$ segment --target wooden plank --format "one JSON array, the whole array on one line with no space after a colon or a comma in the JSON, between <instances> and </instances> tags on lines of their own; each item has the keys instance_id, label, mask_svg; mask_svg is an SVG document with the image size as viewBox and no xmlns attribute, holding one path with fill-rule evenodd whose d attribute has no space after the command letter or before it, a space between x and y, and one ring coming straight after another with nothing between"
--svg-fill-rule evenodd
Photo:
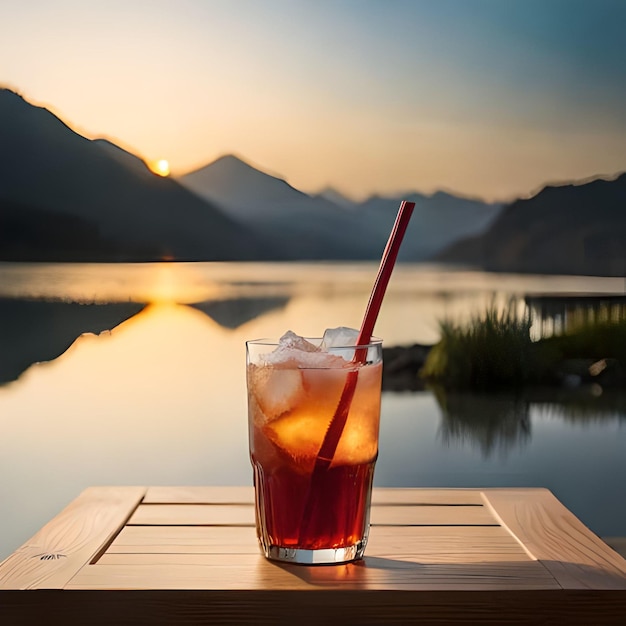
<instances>
[{"instance_id":1,"label":"wooden plank","mask_svg":"<svg viewBox=\"0 0 626 626\"><path fill-rule=\"evenodd\" d=\"M419 559L406 554L388 554L384 552L384 556L378 556L376 550L366 554L365 561L368 567L378 567L386 569L406 569L419 568L423 570L425 566L445 565L454 566L468 566L467 570L471 576L486 572L490 568L496 567L513 568L520 563L536 563L532 567L545 579L555 580L544 568L536 567L537 561L532 561L525 555L514 553L506 557L498 553L467 553L460 562L453 554L442 551L421 555ZM233 564L233 560L229 560L230 556L244 556L249 559L251 555L255 558L261 553L258 548L253 551L244 551L238 552L231 550L204 552L199 550L195 552L167 551L129 553L107 552L97 561L97 565L112 565L127 566L146 564L164 565L171 564L201 564L213 567L217 567L227 564ZM476 566L474 570L469 569L470 564ZM560 587L556 582L555 587Z\"/></svg>"},{"instance_id":2,"label":"wooden plank","mask_svg":"<svg viewBox=\"0 0 626 626\"><path fill-rule=\"evenodd\" d=\"M451 489L429 488L387 488L375 487L372 493L372 505L389 505L393 504L406 505L410 504L421 505L482 505L483 501L479 490L473 489Z\"/></svg>"},{"instance_id":3,"label":"wooden plank","mask_svg":"<svg viewBox=\"0 0 626 626\"><path fill-rule=\"evenodd\" d=\"M515 562L428 564L373 557L366 557L363 562L330 567L309 567L280 565L269 562L262 555L232 554L196 554L120 555L112 554L103 556L98 563L83 568L67 585L65 589L202 589L225 590L315 590L331 588L337 591L360 589L375 591L401 589L406 591L451 590L558 589L559 585L538 561Z\"/></svg>"},{"instance_id":4,"label":"wooden plank","mask_svg":"<svg viewBox=\"0 0 626 626\"><path fill-rule=\"evenodd\" d=\"M143 500L144 504L165 504L169 503L204 504L242 504L254 502L254 488L250 486L187 486L183 487L161 486L153 486L148 488ZM473 489L408 488L391 488L375 487L372 494L372 504L417 504L482 505L483 503L479 490Z\"/></svg>"},{"instance_id":5,"label":"wooden plank","mask_svg":"<svg viewBox=\"0 0 626 626\"><path fill-rule=\"evenodd\" d=\"M103 545L107 544L124 524L141 500L146 489L142 487L92 487L87 489L25 544L0 564L0 589L61 589L76 572L96 555Z\"/></svg>"},{"instance_id":6,"label":"wooden plank","mask_svg":"<svg viewBox=\"0 0 626 626\"><path fill-rule=\"evenodd\" d=\"M519 562L532 560L516 540L503 527L477 526L449 527L442 526L404 527L392 527L378 526L371 530L366 552L366 556L405 561L409 560L418 563L473 563L502 561L507 562Z\"/></svg>"},{"instance_id":7,"label":"wooden plank","mask_svg":"<svg viewBox=\"0 0 626 626\"><path fill-rule=\"evenodd\" d=\"M503 527L480 526L448 527L444 526L396 527L377 526L372 528L366 553L371 556L399 559L413 559L417 562L478 562L482 560L529 560L527 553ZM171 526L125 526L107 550L106 554L228 553L259 554L259 549L254 528L247 527Z\"/></svg>"},{"instance_id":8,"label":"wooden plank","mask_svg":"<svg viewBox=\"0 0 626 626\"><path fill-rule=\"evenodd\" d=\"M597 537L546 489L490 489L482 491L485 502L493 508L494 514L528 552L534 558L540 561L555 577L565 589L626 589L626 561Z\"/></svg>"},{"instance_id":9,"label":"wooden plank","mask_svg":"<svg viewBox=\"0 0 626 626\"><path fill-rule=\"evenodd\" d=\"M255 529L250 527L190 526L126 526L119 534L107 550L105 554L144 553L177 553L181 554L202 553L237 553L258 554L260 549L257 541Z\"/></svg>"},{"instance_id":10,"label":"wooden plank","mask_svg":"<svg viewBox=\"0 0 626 626\"><path fill-rule=\"evenodd\" d=\"M508 537L492 543L484 541L474 543L471 536L463 537L456 536L440 537L425 535L421 543L415 541L398 546L390 545L379 540L370 542L366 551L367 557L384 563L399 562L426 564L510 563L532 561L512 538ZM97 564L131 564L144 562L143 557L159 560L159 556L167 555L161 560L166 563L171 555L175 555L178 562L192 562L197 555L229 555L236 554L257 555L261 552L255 537L247 537L240 543L219 544L213 536L206 545L171 544L166 546L145 544L124 546L113 546L100 557ZM458 557L461 549L463 557Z\"/></svg>"},{"instance_id":11,"label":"wooden plank","mask_svg":"<svg viewBox=\"0 0 626 626\"><path fill-rule=\"evenodd\" d=\"M254 490L252 486L187 486L183 487L163 486L153 486L148 488L143 500L147 504L163 504L172 503L191 504L195 503L240 504L252 504L254 500Z\"/></svg>"},{"instance_id":12,"label":"wooden plank","mask_svg":"<svg viewBox=\"0 0 626 626\"><path fill-rule=\"evenodd\" d=\"M255 513L253 504L142 504L136 510L128 522L129 525L230 525L236 525L255 526Z\"/></svg>"},{"instance_id":13,"label":"wooden plank","mask_svg":"<svg viewBox=\"0 0 626 626\"><path fill-rule=\"evenodd\" d=\"M255 521L254 506L250 504L195 504L143 504L139 506L129 521L129 525L246 525L253 526ZM371 525L473 525L498 524L489 509L483 506L411 505L400 506L396 505L373 505L371 509Z\"/></svg>"},{"instance_id":14,"label":"wooden plank","mask_svg":"<svg viewBox=\"0 0 626 626\"><path fill-rule=\"evenodd\" d=\"M454 525L458 526L471 525L499 525L498 521L493 517L491 510L483 506L417 505L408 505L402 506L377 505L372 505L370 517L372 525L413 526Z\"/></svg>"},{"instance_id":15,"label":"wooden plank","mask_svg":"<svg viewBox=\"0 0 626 626\"><path fill-rule=\"evenodd\" d=\"M63 626L100 626L142 624L154 626L190 626L200 624L256 624L260 626L317 626L321 624L358 624L362 626L379 626L383 624L402 626L415 624L421 626L452 624L466 626L505 624L512 626L543 624L570 626L623 626L625 605L622 592L602 592L589 590L584 593L569 593L562 590L507 590L466 592L451 590L416 593L399 590L376 593L366 590L346 590L339 594L332 590L304 591L215 591L203 589L161 591L85 590L33 595L10 591L0 606L0 622L14 626L27 626L51 622L51 616L62 616Z\"/></svg>"}]
</instances>

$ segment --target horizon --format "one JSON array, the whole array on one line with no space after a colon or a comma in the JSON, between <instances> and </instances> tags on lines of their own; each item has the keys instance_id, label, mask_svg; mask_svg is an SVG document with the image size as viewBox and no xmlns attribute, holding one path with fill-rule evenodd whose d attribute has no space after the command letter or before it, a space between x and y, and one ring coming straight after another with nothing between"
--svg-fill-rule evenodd
<instances>
[{"instance_id":1,"label":"horizon","mask_svg":"<svg viewBox=\"0 0 626 626\"><path fill-rule=\"evenodd\" d=\"M393 199L419 194L429 197L442 193L465 199L489 202L493 204L509 204L517 200L530 198L546 188L570 185L577 186L586 184L595 180L615 180L626 172L621 171L610 173L598 174L576 179L564 180L545 181L526 194L501 200L488 200L477 195L473 195L442 187L426 192L416 189L405 189L401 191L380 192L376 191L362 197L356 198L329 185L317 190L304 192L310 195L321 195L325 193L337 194L346 200L356 203L363 202L374 198ZM277 178L291 184L280 174L260 165L252 163L246 156L232 153L225 153L219 155L209 162L182 173L176 174L170 172L168 160L160 159L149 163L141 156L114 139L99 135L88 137L83 135L67 121L58 116L51 107L41 103L30 102L20 91L6 85L0 84L0 91L9 91L21 99L28 105L44 109L51 113L72 131L91 141L104 141L129 154L141 160L147 169L160 176L173 178L175 180L210 167L222 159L233 158L254 169L268 176Z\"/></svg>"},{"instance_id":2,"label":"horizon","mask_svg":"<svg viewBox=\"0 0 626 626\"><path fill-rule=\"evenodd\" d=\"M4 60L2 85L20 94L28 103L47 108L83 137L107 139L151 164L164 159L176 178L231 154L309 194L329 187L356 201L372 195L393 196L409 191L430 194L439 191L500 203L531 196L545 186L613 177L626 170L626 82L626 47L619 28L626 18L626 4L613 0L582 2L528 0L504 5L494 0L443 0L435 6L427 2L318 2L268 0L262 7L248 0L229 3L189 1L180 4L113 1L105 5L35 0L27 5L0 7L0 55Z\"/></svg>"}]
</instances>

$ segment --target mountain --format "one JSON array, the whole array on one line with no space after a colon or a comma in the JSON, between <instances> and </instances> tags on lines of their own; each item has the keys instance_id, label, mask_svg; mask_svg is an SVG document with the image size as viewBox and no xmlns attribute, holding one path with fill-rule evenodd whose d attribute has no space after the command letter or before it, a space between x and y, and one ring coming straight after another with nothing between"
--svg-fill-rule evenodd
<instances>
[{"instance_id":1,"label":"mountain","mask_svg":"<svg viewBox=\"0 0 626 626\"><path fill-rule=\"evenodd\" d=\"M119 258L126 258L129 254L129 247L101 236L96 219L88 219L62 212L39 208L8 200L0 200L0 260L7 261L100 261L104 262ZM146 258L155 253L155 249L132 246L133 253L137 255L143 254Z\"/></svg>"},{"instance_id":2,"label":"mountain","mask_svg":"<svg viewBox=\"0 0 626 626\"><path fill-rule=\"evenodd\" d=\"M282 213L282 205L297 204L306 200L309 196L289 185L285 180L262 172L234 155L227 155L219 158L209 165L180 177L179 182L192 191L227 208L229 213L245 219L264 219Z\"/></svg>"},{"instance_id":3,"label":"mountain","mask_svg":"<svg viewBox=\"0 0 626 626\"><path fill-rule=\"evenodd\" d=\"M311 196L296 189L281 178L262 172L235 156L227 155L179 179L182 184L204 198L218 205L228 214L260 232L271 245L286 248L286 253L294 258L327 259L379 259L394 222L401 200L405 199L417 202L415 212L404 241L400 259L407 261L424 260L459 237L482 232L498 213L500 206L463 198L440 192L431 196L416 194L387 198L373 197L362 203L352 202L330 190Z\"/></svg>"},{"instance_id":4,"label":"mountain","mask_svg":"<svg viewBox=\"0 0 626 626\"><path fill-rule=\"evenodd\" d=\"M379 232L390 232L398 206L403 199L415 202L415 208L405 236L399 256L399 260L410 261L425 261L458 239L484 232L501 211L501 205L486 203L480 200L461 197L444 192L437 192L431 195L426 195L414 192L395 197L386 197L374 196L355 207L364 221L370 224Z\"/></svg>"},{"instance_id":5,"label":"mountain","mask_svg":"<svg viewBox=\"0 0 626 626\"><path fill-rule=\"evenodd\" d=\"M347 197L337 190L331 187L327 187L321 191L316 195L336 205L341 207L350 209L354 208L356 203L354 201Z\"/></svg>"},{"instance_id":6,"label":"mountain","mask_svg":"<svg viewBox=\"0 0 626 626\"><path fill-rule=\"evenodd\" d=\"M304 194L279 177L262 172L234 156L226 156L177 180L155 176L141 159L105 139L89 140L77 133L49 111L32 105L11 90L0 88L0 260L100 261L199 260L379 260L402 198L371 198L363 203L354 203L331 189L317 195ZM480 233L497 213L498 206L441 193L430 196L411 194L417 205L400 257L404 260L424 260L458 237Z\"/></svg>"},{"instance_id":7,"label":"mountain","mask_svg":"<svg viewBox=\"0 0 626 626\"><path fill-rule=\"evenodd\" d=\"M514 202L505 208L484 234L456 242L437 256L438 261L470 264L491 271L616 276L626 276L626 173L612 180L598 179L586 183L547 187L531 198Z\"/></svg>"},{"instance_id":8,"label":"mountain","mask_svg":"<svg viewBox=\"0 0 626 626\"><path fill-rule=\"evenodd\" d=\"M31 105L13 91L0 88L0 219L17 225L26 241L30 236L25 224L30 223L39 238L46 236L37 223L51 226L45 246L58 261L65 251L62 244L54 239L64 227L63 221L90 232L97 249L80 251L80 260L122 260L157 260L166 258L180 260L247 260L272 258L276 254L266 248L252 232L172 179L153 175L138 158L107 141L89 140L75 132L48 110ZM76 260L76 255L70 254L69 260Z\"/></svg>"},{"instance_id":9,"label":"mountain","mask_svg":"<svg viewBox=\"0 0 626 626\"><path fill-rule=\"evenodd\" d=\"M125 167L133 170L143 175L150 172L150 171L145 162L139 157L123 149L114 143L108 140L100 138L92 140L93 145L97 145L111 157L116 160Z\"/></svg>"},{"instance_id":10,"label":"mountain","mask_svg":"<svg viewBox=\"0 0 626 626\"><path fill-rule=\"evenodd\" d=\"M372 238L376 239L368 225L363 223L353 212L344 209L321 197L312 197L296 189L280 178L260 171L234 155L225 155L208 165L179 178L180 183L206 200L216 204L232 217L241 221L259 233L270 248L283 250L289 257L297 259L371 259Z\"/></svg>"}]
</instances>

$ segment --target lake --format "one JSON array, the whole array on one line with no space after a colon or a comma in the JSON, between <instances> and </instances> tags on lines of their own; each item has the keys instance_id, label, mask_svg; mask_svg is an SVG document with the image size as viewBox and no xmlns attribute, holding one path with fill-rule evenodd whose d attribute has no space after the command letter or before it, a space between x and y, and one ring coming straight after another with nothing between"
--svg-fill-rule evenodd
<instances>
[{"instance_id":1,"label":"lake","mask_svg":"<svg viewBox=\"0 0 626 626\"><path fill-rule=\"evenodd\" d=\"M261 337L277 337L288 329L314 337L327 327L359 325L378 266L370 263L340 264L157 263L153 264L0 264L0 559L14 550L89 485L218 485L252 484L247 442L244 341ZM383 393L379 458L374 482L378 485L401 487L468 487L515 486L548 487L599 536L626 536L626 398L600 389L580 389L570 392L559 390L530 399L501 396L436 397L431 391ZM594 295L596 300L624 295L624 278L503 275L425 265L400 265L395 269L375 332L389 346L437 342L439 321L446 317L460 321L494 303L503 307L515 296L518 307L553 295ZM564 314L551 299L532 327L535 334L564 323Z\"/></svg>"}]
</instances>

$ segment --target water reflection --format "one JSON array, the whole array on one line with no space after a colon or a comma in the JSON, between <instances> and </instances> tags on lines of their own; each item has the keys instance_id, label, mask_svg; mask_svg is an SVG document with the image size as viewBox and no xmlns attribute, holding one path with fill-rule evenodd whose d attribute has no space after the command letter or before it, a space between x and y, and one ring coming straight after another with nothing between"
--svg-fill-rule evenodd
<instances>
[{"instance_id":1,"label":"water reflection","mask_svg":"<svg viewBox=\"0 0 626 626\"><path fill-rule=\"evenodd\" d=\"M597 385L592 384L578 389L542 389L528 392L528 396L533 403L540 407L543 415L561 420L567 423L579 425L613 422L626 425L626 390L616 389L603 389Z\"/></svg>"},{"instance_id":2,"label":"water reflection","mask_svg":"<svg viewBox=\"0 0 626 626\"><path fill-rule=\"evenodd\" d=\"M520 450L530 443L532 435L531 409L543 417L558 419L573 425L611 423L626 424L626 392L619 390L604 391L591 385L580 389L529 389L520 394L486 394L452 393L440 388L433 388L432 392L441 410L441 421L438 433L441 442L446 446L458 444L479 450L485 459L496 453L504 460L513 450Z\"/></svg>"},{"instance_id":3,"label":"water reflection","mask_svg":"<svg viewBox=\"0 0 626 626\"><path fill-rule=\"evenodd\" d=\"M98 334L113 328L142 310L143 305L138 303L88 304L58 301L52 302L29 300L0 299L0 385L15 380L29 367L36 362L53 360L63 354L80 335L86 333Z\"/></svg>"},{"instance_id":4,"label":"water reflection","mask_svg":"<svg viewBox=\"0 0 626 626\"><path fill-rule=\"evenodd\" d=\"M115 303L82 303L62 301L0 299L0 385L16 380L33 364L51 361L59 357L81 336L87 334L98 334L111 330L142 311L146 305L137 302ZM224 328L234 329L268 312L285 306L290 298L278 297L254 298L250 297L202 302L192 305Z\"/></svg>"},{"instance_id":5,"label":"water reflection","mask_svg":"<svg viewBox=\"0 0 626 626\"><path fill-rule=\"evenodd\" d=\"M486 459L495 452L505 457L510 450L520 448L529 443L531 436L530 403L523 398L512 396L458 393L449 393L440 388L432 390L441 409L441 421L439 435L443 444L449 446L454 442L478 448Z\"/></svg>"},{"instance_id":6,"label":"water reflection","mask_svg":"<svg viewBox=\"0 0 626 626\"><path fill-rule=\"evenodd\" d=\"M203 312L223 327L233 329L237 328L250 321L270 311L284 308L291 298L284 296L273 296L275 297L251 298L253 297L227 299L221 300L210 300L199 303L195 303L191 306Z\"/></svg>"}]
</instances>

